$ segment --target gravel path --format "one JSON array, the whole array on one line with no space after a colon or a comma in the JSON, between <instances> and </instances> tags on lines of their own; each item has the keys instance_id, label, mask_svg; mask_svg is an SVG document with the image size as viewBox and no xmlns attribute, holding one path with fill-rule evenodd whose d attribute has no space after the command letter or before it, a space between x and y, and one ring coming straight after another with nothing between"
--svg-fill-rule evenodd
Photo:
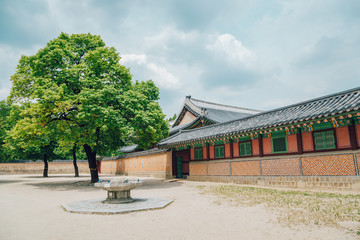
<instances>
[{"instance_id":1,"label":"gravel path","mask_svg":"<svg viewBox=\"0 0 360 240\"><path fill-rule=\"evenodd\" d=\"M300 225L294 228L287 227L277 222L276 216L271 212L260 206L246 207L236 207L226 203L218 204L212 195L202 195L196 186L215 184L183 181L167 182L143 177L144 185L132 191L132 197L139 198L162 198L175 200L171 204L163 209L112 215L86 214L68 213L61 208L62 204L83 200L92 199L106 198L106 192L88 185L89 176L74 178L70 175L55 175L45 179L36 175L0 175L0 239L4 240L27 239L45 240L52 239L146 239L168 239L172 240L193 239L277 239L357 239L355 234L346 232L340 229Z\"/></svg>"}]
</instances>

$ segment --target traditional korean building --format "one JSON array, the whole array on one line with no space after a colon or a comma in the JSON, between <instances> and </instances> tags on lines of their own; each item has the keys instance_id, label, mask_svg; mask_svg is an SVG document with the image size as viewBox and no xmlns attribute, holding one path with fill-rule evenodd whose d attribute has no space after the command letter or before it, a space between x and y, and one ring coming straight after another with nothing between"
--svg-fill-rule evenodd
<instances>
[{"instance_id":1,"label":"traditional korean building","mask_svg":"<svg viewBox=\"0 0 360 240\"><path fill-rule=\"evenodd\" d=\"M170 130L171 136L161 142L156 149L127 154L122 156L104 159L102 166L103 173L170 178L174 177L200 181L215 181L272 186L283 186L303 188L316 188L356 190L360 190L360 178L359 174L360 158L360 88L356 88L265 112L213 103L195 99L187 96Z\"/></svg>"},{"instance_id":2,"label":"traditional korean building","mask_svg":"<svg viewBox=\"0 0 360 240\"><path fill-rule=\"evenodd\" d=\"M225 122L250 116L261 112L261 111L250 109L226 105L195 99L190 96L187 96L179 112L170 129L170 136L173 135L181 130L188 129L192 129L206 126L214 124L219 123Z\"/></svg>"},{"instance_id":3,"label":"traditional korean building","mask_svg":"<svg viewBox=\"0 0 360 240\"><path fill-rule=\"evenodd\" d=\"M237 119L194 129L182 130L159 143L159 149L172 149L172 172L175 177L182 177L187 174L189 180L234 182L267 185L274 185L300 187L320 187L342 189L351 189L360 188L359 168L360 162L360 88L356 88L269 111L241 117ZM189 111L179 115L177 122L194 123L196 115L189 117Z\"/></svg>"}]
</instances>

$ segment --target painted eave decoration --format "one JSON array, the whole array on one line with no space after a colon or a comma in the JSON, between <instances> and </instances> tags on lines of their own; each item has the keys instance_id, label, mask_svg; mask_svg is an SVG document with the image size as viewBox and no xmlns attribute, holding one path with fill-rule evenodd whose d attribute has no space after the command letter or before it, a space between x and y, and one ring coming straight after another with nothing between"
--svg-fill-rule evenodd
<instances>
[{"instance_id":1,"label":"painted eave decoration","mask_svg":"<svg viewBox=\"0 0 360 240\"><path fill-rule=\"evenodd\" d=\"M175 149L184 148L197 144L206 145L213 145L214 141L233 142L237 142L241 137L248 136L254 139L261 137L265 138L271 136L271 132L284 131L288 134L303 132L313 131L314 126L320 125L325 123L330 124L334 127L345 126L352 124L360 124L360 88L356 88L345 91L329 95L292 105L253 115L248 117L212 125L190 130L182 130L178 133L162 141L159 145L160 148L171 148Z\"/></svg>"}]
</instances>

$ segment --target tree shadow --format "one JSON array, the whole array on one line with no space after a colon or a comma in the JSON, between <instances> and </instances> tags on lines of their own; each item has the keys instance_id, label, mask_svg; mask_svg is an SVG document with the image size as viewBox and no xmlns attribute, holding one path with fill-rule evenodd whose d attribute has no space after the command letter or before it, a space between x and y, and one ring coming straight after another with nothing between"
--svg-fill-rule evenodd
<instances>
[{"instance_id":1,"label":"tree shadow","mask_svg":"<svg viewBox=\"0 0 360 240\"><path fill-rule=\"evenodd\" d=\"M138 189L144 190L163 189L170 188L179 187L183 185L183 183L179 181L175 181L171 182L172 181L166 181L158 179L145 179L147 180L143 180L143 185Z\"/></svg>"},{"instance_id":2,"label":"tree shadow","mask_svg":"<svg viewBox=\"0 0 360 240\"><path fill-rule=\"evenodd\" d=\"M104 191L98 187L94 187L94 184L91 183L90 180L81 180L79 181L62 181L50 182L30 183L26 183L26 185L33 186L37 188L42 189L53 191L70 191L74 190L81 191ZM163 189L170 188L179 187L184 183L180 182L165 182L159 179L143 179L143 185L137 188L143 190ZM112 178L102 178L101 181L107 181ZM130 181L136 181L136 178L129 178Z\"/></svg>"},{"instance_id":3,"label":"tree shadow","mask_svg":"<svg viewBox=\"0 0 360 240\"><path fill-rule=\"evenodd\" d=\"M91 180L85 180L83 181L64 181L50 182L32 183L28 183L25 185L33 186L39 189L42 189L54 191L72 191L74 190L87 192L90 191L97 191L102 190L94 186L90 181Z\"/></svg>"},{"instance_id":4,"label":"tree shadow","mask_svg":"<svg viewBox=\"0 0 360 240\"><path fill-rule=\"evenodd\" d=\"M0 184L8 184L22 182L21 180L0 180Z\"/></svg>"},{"instance_id":5,"label":"tree shadow","mask_svg":"<svg viewBox=\"0 0 360 240\"><path fill-rule=\"evenodd\" d=\"M22 176L22 178L35 178L39 179L44 178L44 179L59 178L69 178L74 177L74 179L76 178L74 176L70 175L49 175L48 177L44 177L41 175L25 175L27 176ZM91 176L81 176L81 175L78 177L76 177L78 179L85 178L85 177L89 178Z\"/></svg>"}]
</instances>

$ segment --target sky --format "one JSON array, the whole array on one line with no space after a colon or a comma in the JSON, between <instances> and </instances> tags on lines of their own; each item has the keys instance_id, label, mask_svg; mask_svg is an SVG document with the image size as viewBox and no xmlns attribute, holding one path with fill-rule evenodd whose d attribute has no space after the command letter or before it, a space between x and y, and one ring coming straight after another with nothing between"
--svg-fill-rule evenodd
<instances>
[{"instance_id":1,"label":"sky","mask_svg":"<svg viewBox=\"0 0 360 240\"><path fill-rule=\"evenodd\" d=\"M186 96L190 95L194 98L219 103L260 110L269 110L306 100L360 86L360 0L297 0L291 1L249 0L120 0L0 0L0 100L5 99L9 94L11 87L10 76L14 74L21 55L32 55L61 33L88 33L100 35L106 45L115 47L121 56L120 63L130 68L134 80L144 81L152 79L160 90L160 104L165 114L169 117L178 112Z\"/></svg>"}]
</instances>

